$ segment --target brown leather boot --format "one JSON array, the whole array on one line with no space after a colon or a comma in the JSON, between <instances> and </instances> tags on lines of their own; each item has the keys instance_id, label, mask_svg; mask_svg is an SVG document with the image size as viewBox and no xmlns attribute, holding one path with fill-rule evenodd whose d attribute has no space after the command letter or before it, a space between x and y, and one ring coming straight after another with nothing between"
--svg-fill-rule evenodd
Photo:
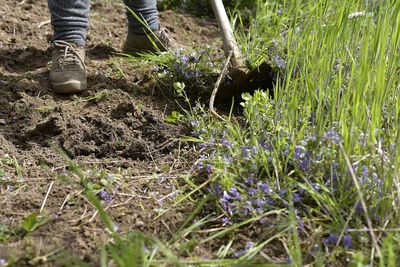
<instances>
[{"instance_id":1,"label":"brown leather boot","mask_svg":"<svg viewBox=\"0 0 400 267\"><path fill-rule=\"evenodd\" d=\"M122 48L123 53L129 54L134 56L143 53L153 52L154 53L166 51L171 48L175 48L177 46L173 41L168 35L165 29L160 29L158 32L141 35L141 34L128 33L127 37L123 45L123 50Z\"/></svg>"},{"instance_id":2,"label":"brown leather boot","mask_svg":"<svg viewBox=\"0 0 400 267\"><path fill-rule=\"evenodd\" d=\"M87 87L86 70L85 63L84 65L85 52L83 47L75 44L60 40L56 40L54 43L54 49L52 53L52 62L49 79L54 92L62 94L76 93L84 91Z\"/></svg>"}]
</instances>

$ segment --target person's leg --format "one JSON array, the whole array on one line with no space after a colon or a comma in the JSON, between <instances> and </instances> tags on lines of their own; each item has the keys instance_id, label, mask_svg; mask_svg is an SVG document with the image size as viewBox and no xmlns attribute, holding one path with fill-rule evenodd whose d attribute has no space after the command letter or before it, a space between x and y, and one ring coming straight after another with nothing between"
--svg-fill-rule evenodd
<instances>
[{"instance_id":1,"label":"person's leg","mask_svg":"<svg viewBox=\"0 0 400 267\"><path fill-rule=\"evenodd\" d=\"M141 19L143 19L152 31L156 32L159 28L158 16L157 5L157 0L124 0L125 5L128 7L127 13L128 23L128 29L129 33L138 34L144 34L148 32L142 22L137 19L132 13L133 12Z\"/></svg>"},{"instance_id":2,"label":"person's leg","mask_svg":"<svg viewBox=\"0 0 400 267\"><path fill-rule=\"evenodd\" d=\"M127 13L128 21L128 34L123 47L123 52L129 54L134 55L145 52L157 52L164 51L168 48L172 48L176 46L165 31L160 29L157 7L157 0L124 0L125 5L128 7ZM155 34L150 34L149 28L153 33ZM132 15L132 12L137 15Z\"/></svg>"},{"instance_id":3,"label":"person's leg","mask_svg":"<svg viewBox=\"0 0 400 267\"><path fill-rule=\"evenodd\" d=\"M84 45L89 24L89 18L90 0L48 0L48 5L51 15L51 23L53 27L54 31L53 40L61 40L75 43L82 46Z\"/></svg>"},{"instance_id":4,"label":"person's leg","mask_svg":"<svg viewBox=\"0 0 400 267\"><path fill-rule=\"evenodd\" d=\"M51 15L51 22L54 30L53 41L52 65L51 65L49 78L53 91L57 93L76 93L85 90L87 85L86 70L84 62L85 54L84 46L89 22L88 16L89 14L90 0L48 0L48 5Z\"/></svg>"}]
</instances>

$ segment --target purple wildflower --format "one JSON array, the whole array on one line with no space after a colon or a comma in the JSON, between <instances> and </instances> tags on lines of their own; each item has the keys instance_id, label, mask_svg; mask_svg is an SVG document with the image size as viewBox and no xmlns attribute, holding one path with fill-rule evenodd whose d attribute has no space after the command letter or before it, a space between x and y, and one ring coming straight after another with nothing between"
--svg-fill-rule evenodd
<instances>
[{"instance_id":1,"label":"purple wildflower","mask_svg":"<svg viewBox=\"0 0 400 267\"><path fill-rule=\"evenodd\" d=\"M362 166L361 175L364 177L367 175L369 170L367 166L363 165L365 166Z\"/></svg>"},{"instance_id":2,"label":"purple wildflower","mask_svg":"<svg viewBox=\"0 0 400 267\"><path fill-rule=\"evenodd\" d=\"M120 229L119 225L115 223L114 222L112 226L115 232L118 232Z\"/></svg>"},{"instance_id":3,"label":"purple wildflower","mask_svg":"<svg viewBox=\"0 0 400 267\"><path fill-rule=\"evenodd\" d=\"M242 148L242 153L244 158L249 158L250 157L250 153L248 152L250 152L248 148L245 146L243 147Z\"/></svg>"},{"instance_id":4,"label":"purple wildflower","mask_svg":"<svg viewBox=\"0 0 400 267\"><path fill-rule=\"evenodd\" d=\"M292 194L293 198L293 200L296 204L297 203L301 202L301 198L300 194L296 193L294 193Z\"/></svg>"},{"instance_id":5,"label":"purple wildflower","mask_svg":"<svg viewBox=\"0 0 400 267\"><path fill-rule=\"evenodd\" d=\"M112 195L107 193L107 192L103 190L98 193L98 194L101 199L106 202L108 202L112 200Z\"/></svg>"},{"instance_id":6,"label":"purple wildflower","mask_svg":"<svg viewBox=\"0 0 400 267\"><path fill-rule=\"evenodd\" d=\"M244 214L247 215L252 209L251 205L249 202L247 205L243 206L243 210L242 208Z\"/></svg>"},{"instance_id":7,"label":"purple wildflower","mask_svg":"<svg viewBox=\"0 0 400 267\"><path fill-rule=\"evenodd\" d=\"M335 132L334 129L331 129L329 130L324 133L324 137L331 139L335 136Z\"/></svg>"},{"instance_id":8,"label":"purple wildflower","mask_svg":"<svg viewBox=\"0 0 400 267\"><path fill-rule=\"evenodd\" d=\"M232 188L228 191L232 194L233 198L240 200L242 198L241 195L237 189L237 188L234 187Z\"/></svg>"},{"instance_id":9,"label":"purple wildflower","mask_svg":"<svg viewBox=\"0 0 400 267\"><path fill-rule=\"evenodd\" d=\"M263 192L268 194L269 192L270 194L271 190L268 184L266 183L260 183L259 186Z\"/></svg>"},{"instance_id":10,"label":"purple wildflower","mask_svg":"<svg viewBox=\"0 0 400 267\"><path fill-rule=\"evenodd\" d=\"M267 204L265 200L259 198L255 200L255 204L260 208L265 206Z\"/></svg>"},{"instance_id":11,"label":"purple wildflower","mask_svg":"<svg viewBox=\"0 0 400 267\"><path fill-rule=\"evenodd\" d=\"M227 206L231 203L229 203L231 199L230 195L225 191L223 193L222 199L221 197L220 202L223 208L228 211L230 210L229 206Z\"/></svg>"},{"instance_id":12,"label":"purple wildflower","mask_svg":"<svg viewBox=\"0 0 400 267\"><path fill-rule=\"evenodd\" d=\"M301 158L301 153L302 155L301 151L302 152L300 147L298 146L296 146L294 150L294 156L296 160L302 159Z\"/></svg>"},{"instance_id":13,"label":"purple wildflower","mask_svg":"<svg viewBox=\"0 0 400 267\"><path fill-rule=\"evenodd\" d=\"M312 183L312 187L315 191L319 192L321 190L321 186L317 183Z\"/></svg>"},{"instance_id":14,"label":"purple wildflower","mask_svg":"<svg viewBox=\"0 0 400 267\"><path fill-rule=\"evenodd\" d=\"M207 147L208 146L204 143L201 143L197 145L197 149L200 150L201 150Z\"/></svg>"},{"instance_id":15,"label":"purple wildflower","mask_svg":"<svg viewBox=\"0 0 400 267\"><path fill-rule=\"evenodd\" d=\"M200 170L204 168L204 164L202 162L198 162L196 165L196 167L199 171Z\"/></svg>"},{"instance_id":16,"label":"purple wildflower","mask_svg":"<svg viewBox=\"0 0 400 267\"><path fill-rule=\"evenodd\" d=\"M206 172L210 174L211 173L213 169L212 170L212 165L208 164L206 167Z\"/></svg>"},{"instance_id":17,"label":"purple wildflower","mask_svg":"<svg viewBox=\"0 0 400 267\"><path fill-rule=\"evenodd\" d=\"M192 127L200 126L200 121L196 120L191 120L190 123Z\"/></svg>"},{"instance_id":18,"label":"purple wildflower","mask_svg":"<svg viewBox=\"0 0 400 267\"><path fill-rule=\"evenodd\" d=\"M181 57L181 61L183 64L187 64L187 63L189 59L186 55L184 55Z\"/></svg>"},{"instance_id":19,"label":"purple wildflower","mask_svg":"<svg viewBox=\"0 0 400 267\"><path fill-rule=\"evenodd\" d=\"M257 194L257 190L254 188L249 188L247 191L248 194L251 195L256 195Z\"/></svg>"},{"instance_id":20,"label":"purple wildflower","mask_svg":"<svg viewBox=\"0 0 400 267\"><path fill-rule=\"evenodd\" d=\"M215 187L215 192L218 194L220 194L222 189L221 190L221 185L220 184L216 184Z\"/></svg>"},{"instance_id":21,"label":"purple wildflower","mask_svg":"<svg viewBox=\"0 0 400 267\"><path fill-rule=\"evenodd\" d=\"M332 163L332 168L335 170L339 168L340 164L339 166L339 163L335 162Z\"/></svg>"},{"instance_id":22,"label":"purple wildflower","mask_svg":"<svg viewBox=\"0 0 400 267\"><path fill-rule=\"evenodd\" d=\"M356 206L356 211L358 212L362 212L363 211L363 207L361 203L361 201L358 201L357 205Z\"/></svg>"},{"instance_id":23,"label":"purple wildflower","mask_svg":"<svg viewBox=\"0 0 400 267\"><path fill-rule=\"evenodd\" d=\"M231 147L231 143L227 140L225 138L221 138L221 142L225 147L230 148Z\"/></svg>"},{"instance_id":24,"label":"purple wildflower","mask_svg":"<svg viewBox=\"0 0 400 267\"><path fill-rule=\"evenodd\" d=\"M336 245L336 244L338 240L338 236L335 234L329 234L329 236L323 240L323 242L326 246L331 245Z\"/></svg>"},{"instance_id":25,"label":"purple wildflower","mask_svg":"<svg viewBox=\"0 0 400 267\"><path fill-rule=\"evenodd\" d=\"M161 70L161 67L159 66L154 66L152 69L155 71L157 71Z\"/></svg>"},{"instance_id":26,"label":"purple wildflower","mask_svg":"<svg viewBox=\"0 0 400 267\"><path fill-rule=\"evenodd\" d=\"M349 235L344 235L343 237L343 241L344 247L349 248L347 249L352 249L352 237Z\"/></svg>"},{"instance_id":27,"label":"purple wildflower","mask_svg":"<svg viewBox=\"0 0 400 267\"><path fill-rule=\"evenodd\" d=\"M229 155L223 154L223 156L222 157L225 163L230 164L232 160L232 157Z\"/></svg>"},{"instance_id":28,"label":"purple wildflower","mask_svg":"<svg viewBox=\"0 0 400 267\"><path fill-rule=\"evenodd\" d=\"M266 198L266 203L267 205L274 206L275 205L275 201L269 198Z\"/></svg>"},{"instance_id":29,"label":"purple wildflower","mask_svg":"<svg viewBox=\"0 0 400 267\"><path fill-rule=\"evenodd\" d=\"M296 215L296 217L298 221L298 225L300 228L304 228L304 222L300 216L298 215Z\"/></svg>"},{"instance_id":30,"label":"purple wildflower","mask_svg":"<svg viewBox=\"0 0 400 267\"><path fill-rule=\"evenodd\" d=\"M272 147L266 140L263 146L263 149L266 151L271 151L272 149Z\"/></svg>"},{"instance_id":31,"label":"purple wildflower","mask_svg":"<svg viewBox=\"0 0 400 267\"><path fill-rule=\"evenodd\" d=\"M283 197L286 193L286 189L282 189L281 191L280 189L279 196Z\"/></svg>"},{"instance_id":32,"label":"purple wildflower","mask_svg":"<svg viewBox=\"0 0 400 267\"><path fill-rule=\"evenodd\" d=\"M338 174L335 170L333 173L332 171L332 180L335 184L337 182L338 178Z\"/></svg>"},{"instance_id":33,"label":"purple wildflower","mask_svg":"<svg viewBox=\"0 0 400 267\"><path fill-rule=\"evenodd\" d=\"M254 179L252 178L245 178L244 181L246 184L250 184L254 182Z\"/></svg>"},{"instance_id":34,"label":"purple wildflower","mask_svg":"<svg viewBox=\"0 0 400 267\"><path fill-rule=\"evenodd\" d=\"M226 202L228 202L231 198L227 192L225 191L223 191L223 196L221 200L222 200Z\"/></svg>"},{"instance_id":35,"label":"purple wildflower","mask_svg":"<svg viewBox=\"0 0 400 267\"><path fill-rule=\"evenodd\" d=\"M317 244L315 244L313 249L311 250L309 254L311 255L309 256L315 257L315 253L319 251L319 245Z\"/></svg>"},{"instance_id":36,"label":"purple wildflower","mask_svg":"<svg viewBox=\"0 0 400 267\"><path fill-rule=\"evenodd\" d=\"M289 150L288 149L284 149L282 153L283 156L286 157L289 155Z\"/></svg>"},{"instance_id":37,"label":"purple wildflower","mask_svg":"<svg viewBox=\"0 0 400 267\"><path fill-rule=\"evenodd\" d=\"M274 58L275 63L278 68L285 68L287 63L285 62L287 61L285 61L278 57L280 56L276 55Z\"/></svg>"},{"instance_id":38,"label":"purple wildflower","mask_svg":"<svg viewBox=\"0 0 400 267\"><path fill-rule=\"evenodd\" d=\"M300 161L299 166L302 171L307 171L308 168L310 164L310 160L306 158L304 160Z\"/></svg>"},{"instance_id":39,"label":"purple wildflower","mask_svg":"<svg viewBox=\"0 0 400 267\"><path fill-rule=\"evenodd\" d=\"M298 192L300 195L304 195L305 191L303 188L299 188L298 191Z\"/></svg>"}]
</instances>

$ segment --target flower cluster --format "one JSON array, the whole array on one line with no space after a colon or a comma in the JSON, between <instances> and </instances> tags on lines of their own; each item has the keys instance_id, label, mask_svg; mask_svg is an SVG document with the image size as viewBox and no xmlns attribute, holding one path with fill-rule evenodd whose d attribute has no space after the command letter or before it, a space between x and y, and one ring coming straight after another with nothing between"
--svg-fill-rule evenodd
<instances>
[{"instance_id":1,"label":"flower cluster","mask_svg":"<svg viewBox=\"0 0 400 267\"><path fill-rule=\"evenodd\" d=\"M198 142L196 147L201 155L196 167L203 173L213 177L214 184L209 190L216 196L216 203L225 213L221 223L226 224L240 221L260 215L272 210L293 208L298 227L304 228L304 219L310 206L329 216L339 213L345 214L351 211L346 208L354 207L358 199L353 177L345 160L341 148L344 143L340 123L332 123L323 131L315 127L315 123L308 119L312 114L305 114L299 121L301 125L301 132L290 130L287 115L265 93L256 92L254 96L244 96L245 127L238 123L214 122L200 106L193 109L195 114L189 120ZM361 161L352 159L352 169L363 190L363 194L374 222L378 221L383 211L374 206L379 198L385 194L384 186L376 167L383 163L379 159L363 157ZM340 207L333 207L321 202L320 194L326 194L344 205ZM352 248L352 237L344 234L340 243L343 247ZM337 240L333 234L326 237L323 243L327 246L333 245ZM366 135L359 134L361 138L355 140L361 147ZM363 212L360 205L356 208L362 220Z\"/></svg>"},{"instance_id":2,"label":"flower cluster","mask_svg":"<svg viewBox=\"0 0 400 267\"><path fill-rule=\"evenodd\" d=\"M103 190L101 190L98 194L98 195L100 198L102 200L106 202L110 202L113 198L113 195L108 193L107 191Z\"/></svg>"},{"instance_id":3,"label":"flower cluster","mask_svg":"<svg viewBox=\"0 0 400 267\"><path fill-rule=\"evenodd\" d=\"M336 246L339 240L339 236L336 234L330 234L321 242L326 246ZM349 234L346 235L345 234L341 240L341 241L343 244L343 246L349 249L350 249L353 247L352 243L352 239L351 235L347 235Z\"/></svg>"},{"instance_id":4,"label":"flower cluster","mask_svg":"<svg viewBox=\"0 0 400 267\"><path fill-rule=\"evenodd\" d=\"M169 58L163 65L154 67L153 70L157 72L159 77L170 82L179 82L185 84L188 89L193 88L197 90L206 90L215 80L214 76L218 73L218 69L217 64L210 60L209 51L205 50L198 52L188 53L182 49L176 51L174 55Z\"/></svg>"}]
</instances>

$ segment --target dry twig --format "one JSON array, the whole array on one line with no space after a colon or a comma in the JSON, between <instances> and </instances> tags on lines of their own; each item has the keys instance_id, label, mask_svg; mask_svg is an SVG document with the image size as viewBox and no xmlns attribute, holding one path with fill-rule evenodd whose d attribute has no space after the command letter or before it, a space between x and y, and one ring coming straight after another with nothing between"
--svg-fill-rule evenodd
<instances>
[{"instance_id":1,"label":"dry twig","mask_svg":"<svg viewBox=\"0 0 400 267\"><path fill-rule=\"evenodd\" d=\"M46 25L51 23L51 20L45 20L47 21L43 21L38 24L38 29L39 29Z\"/></svg>"},{"instance_id":2,"label":"dry twig","mask_svg":"<svg viewBox=\"0 0 400 267\"><path fill-rule=\"evenodd\" d=\"M210 98L209 105L209 109L212 115L219 119L223 121L225 121L225 119L216 112L214 108L214 104L216 95L217 95L220 84L225 77L228 71L228 67L230 63L233 53L233 51L231 51L228 56L226 60L226 62L222 71L215 85L212 93Z\"/></svg>"},{"instance_id":3,"label":"dry twig","mask_svg":"<svg viewBox=\"0 0 400 267\"><path fill-rule=\"evenodd\" d=\"M49 186L48 190L42 204L41 209L40 207L39 213L41 213L42 212L44 207L46 203L50 192L54 183L54 181L52 181Z\"/></svg>"}]
</instances>

